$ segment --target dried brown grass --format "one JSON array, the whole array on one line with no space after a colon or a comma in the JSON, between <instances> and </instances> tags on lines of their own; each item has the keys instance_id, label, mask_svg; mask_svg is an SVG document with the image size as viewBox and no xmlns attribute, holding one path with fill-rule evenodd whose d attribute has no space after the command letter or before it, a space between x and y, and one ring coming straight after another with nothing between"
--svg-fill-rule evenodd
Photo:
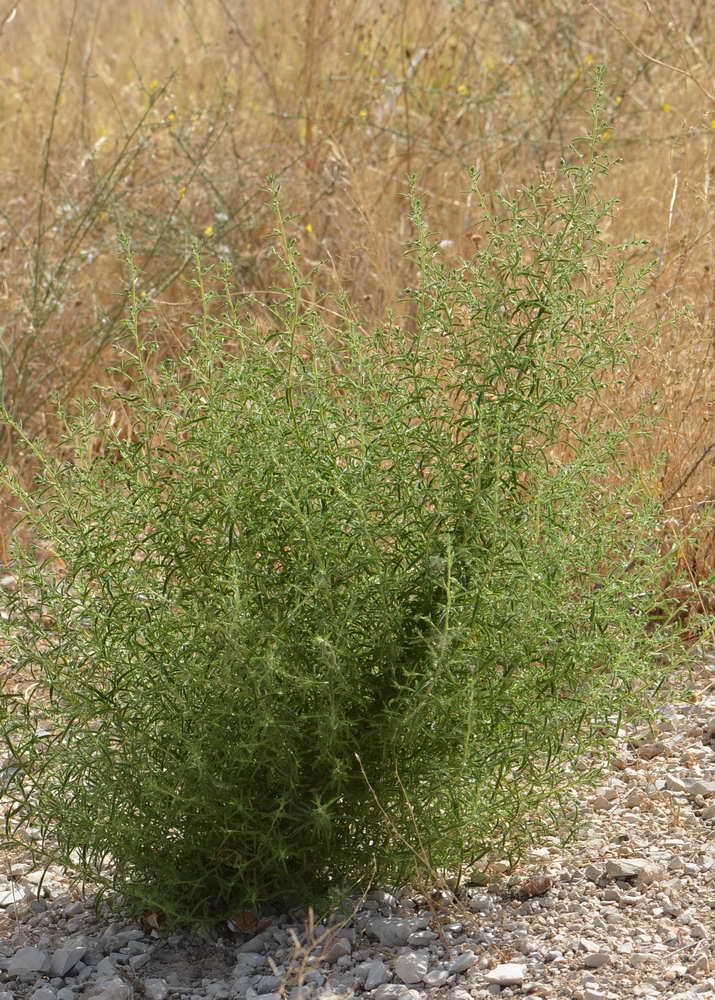
<instances>
[{"instance_id":1,"label":"dried brown grass","mask_svg":"<svg viewBox=\"0 0 715 1000\"><path fill-rule=\"evenodd\" d=\"M275 175L308 267L315 263L320 290L346 289L367 323L395 301L414 276L401 248L410 235L406 206L408 175L414 173L424 191L429 221L449 257L468 255L476 242L466 169L476 165L485 191L505 191L554 166L567 143L585 127L594 64L606 65L607 141L622 163L609 174L607 194L621 203L610 233L614 241L639 236L653 244L633 251L635 260L657 256L658 265L640 307L644 323L659 315L663 329L628 385L616 386L607 402L615 411L642 406L656 409L663 420L650 441L633 443L644 470L656 455L664 456L660 489L671 515L664 529L678 545L686 525L702 524L697 542L682 550L695 588L715 569L715 534L705 523L715 501L715 262L713 258L715 105L707 73L715 55L715 31L704 0L677 0L665 5L569 0L494 0L478 5L445 0L306 0L285 6L217 0L60 0L50 5L32 0L1 7L0 181L6 194L0 215L0 292L4 301L0 361L2 400L11 413L38 434L56 435L51 395L68 401L107 369L122 329L124 267L115 249L119 232L129 233L147 298L157 306L166 351L176 350L184 320L196 305L192 289L180 281L190 262L191 239L199 237L208 253L229 259L239 288L266 289L276 278L268 249L273 220L264 182ZM30 467L8 428L1 445L12 464ZM118 414L130 433L131 414Z\"/></svg>"}]
</instances>

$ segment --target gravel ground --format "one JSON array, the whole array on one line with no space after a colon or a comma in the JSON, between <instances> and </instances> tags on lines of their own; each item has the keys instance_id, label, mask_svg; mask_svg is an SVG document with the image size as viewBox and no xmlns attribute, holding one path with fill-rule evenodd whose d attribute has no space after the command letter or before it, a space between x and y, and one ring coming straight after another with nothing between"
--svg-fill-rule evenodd
<instances>
[{"instance_id":1,"label":"gravel ground","mask_svg":"<svg viewBox=\"0 0 715 1000\"><path fill-rule=\"evenodd\" d=\"M269 921L245 913L212 932L185 934L137 923L77 895L68 873L52 868L43 878L17 853L6 864L0 879L0 999L69 1000L76 998L171 1000L325 1000L367 993L376 1000L463 1000L493 996L570 997L579 1000L610 998L715 998L715 841L715 654L704 654L694 679L695 700L678 701L674 684L668 689L656 729L627 727L618 736L615 758L599 789L581 793L585 817L582 835L567 847L547 838L515 873L499 862L457 893L380 890L363 899L343 921L329 926L306 926L305 914L282 914Z\"/></svg>"}]
</instances>

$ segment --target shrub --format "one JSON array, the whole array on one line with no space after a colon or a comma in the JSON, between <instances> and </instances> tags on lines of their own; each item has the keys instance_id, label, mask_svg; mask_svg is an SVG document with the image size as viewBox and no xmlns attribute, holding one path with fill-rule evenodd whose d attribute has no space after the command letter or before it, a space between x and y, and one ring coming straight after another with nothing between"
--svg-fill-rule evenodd
<instances>
[{"instance_id":1,"label":"shrub","mask_svg":"<svg viewBox=\"0 0 715 1000\"><path fill-rule=\"evenodd\" d=\"M38 826L37 853L71 866L84 877L183 920L204 920L243 905L266 906L318 900L368 878L404 881L422 867L455 870L496 849L516 858L523 846L571 818L571 788L586 777L623 711L647 712L649 693L662 677L662 653L675 644L665 625L647 622L663 567L653 535L659 509L627 467L625 443L638 428L583 421L607 371L633 357L637 338L627 319L639 285L599 234L607 208L593 197L593 183L605 166L591 141L575 148L561 172L483 214L481 247L470 262L446 267L414 201L420 286L411 293L413 321L365 332L352 320L348 302L338 320L305 303L294 252L281 221L277 245L293 287L270 306L272 333L244 321L227 285L222 303L205 301L182 361L160 363L139 335L141 311L133 301L132 392L103 399L70 422L71 458L63 462L42 455L38 492L20 493L32 533L51 556L17 545L21 587L13 599L5 636L34 687L4 693L3 732L9 755L1 790L14 801L7 840L25 838L28 825ZM131 439L112 430L112 405L132 407ZM96 441L97 414L103 418L101 448Z\"/></svg>"}]
</instances>

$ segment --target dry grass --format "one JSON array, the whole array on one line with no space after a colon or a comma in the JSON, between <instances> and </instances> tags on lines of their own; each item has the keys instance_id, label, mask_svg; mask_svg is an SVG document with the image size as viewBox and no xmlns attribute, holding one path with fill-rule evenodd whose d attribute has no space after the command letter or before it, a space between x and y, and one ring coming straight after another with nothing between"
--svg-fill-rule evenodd
<instances>
[{"instance_id":1,"label":"dry grass","mask_svg":"<svg viewBox=\"0 0 715 1000\"><path fill-rule=\"evenodd\" d=\"M410 234L406 210L407 177L414 172L425 192L429 219L448 256L468 255L476 239L466 169L477 166L484 190L496 192L524 183L555 164L568 141L585 127L594 64L606 66L607 141L622 162L610 175L608 193L622 204L611 231L614 240L641 236L653 244L633 251L635 258L657 256L658 265L641 308L645 322L659 314L664 328L631 384L613 388L613 408L648 405L655 390L663 423L649 444L634 444L644 468L657 453L665 458L660 488L672 515L665 529L678 542L686 523L703 522L698 543L685 551L694 586L715 569L714 533L704 525L715 498L715 263L713 259L715 98L709 90L715 31L704 0L674 0L666 5L570 0L493 0L479 5L451 0L307 0L282 6L219 0L56 0L6 0L0 11L1 114L0 181L6 194L0 214L0 292L4 300L0 357L0 389L5 406L38 434L54 434L50 396L67 400L102 375L122 330L124 268L116 249L118 233L128 232L143 275L143 291L158 307L165 350L175 351L184 318L194 307L193 291L180 280L189 263L191 239L201 238L209 254L230 259L238 287L261 290L275 281L268 246L273 220L265 185L269 174L277 177L307 264L317 263L320 289L346 288L368 322L395 301L414 276L401 248ZM2 443L6 456L19 467L27 461L7 428Z\"/></svg>"}]
</instances>

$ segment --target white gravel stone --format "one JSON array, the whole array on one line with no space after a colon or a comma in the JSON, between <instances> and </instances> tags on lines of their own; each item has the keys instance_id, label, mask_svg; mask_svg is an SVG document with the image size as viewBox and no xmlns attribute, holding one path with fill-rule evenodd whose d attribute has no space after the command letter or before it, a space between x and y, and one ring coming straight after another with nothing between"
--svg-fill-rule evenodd
<instances>
[{"instance_id":1,"label":"white gravel stone","mask_svg":"<svg viewBox=\"0 0 715 1000\"><path fill-rule=\"evenodd\" d=\"M428 953L422 952L409 952L399 956L396 961L394 967L395 975L404 983L408 985L413 985L422 982L429 969L430 957Z\"/></svg>"},{"instance_id":2,"label":"white gravel stone","mask_svg":"<svg viewBox=\"0 0 715 1000\"><path fill-rule=\"evenodd\" d=\"M656 956L650 953L640 952L633 951L628 957L630 964L636 968L640 968L653 963L656 961Z\"/></svg>"},{"instance_id":3,"label":"white gravel stone","mask_svg":"<svg viewBox=\"0 0 715 1000\"><path fill-rule=\"evenodd\" d=\"M46 951L31 946L27 946L19 949L13 956L9 963L8 970L9 974L17 974L27 972L32 972L45 973L50 971L50 958Z\"/></svg>"},{"instance_id":4,"label":"white gravel stone","mask_svg":"<svg viewBox=\"0 0 715 1000\"><path fill-rule=\"evenodd\" d=\"M242 952L238 955L234 970L234 976L244 975L252 971L265 965L265 956L254 952Z\"/></svg>"},{"instance_id":5,"label":"white gravel stone","mask_svg":"<svg viewBox=\"0 0 715 1000\"><path fill-rule=\"evenodd\" d=\"M687 794L690 796L702 795L704 797L709 797L715 794L715 782L700 780L694 780L688 785Z\"/></svg>"},{"instance_id":6,"label":"white gravel stone","mask_svg":"<svg viewBox=\"0 0 715 1000\"><path fill-rule=\"evenodd\" d=\"M438 988L446 982L450 974L447 969L440 968L438 969L432 969L426 973L423 980L425 985L431 988Z\"/></svg>"},{"instance_id":7,"label":"white gravel stone","mask_svg":"<svg viewBox=\"0 0 715 1000\"><path fill-rule=\"evenodd\" d=\"M592 986L584 987L583 994L583 1000L607 1000L609 994Z\"/></svg>"},{"instance_id":8,"label":"white gravel stone","mask_svg":"<svg viewBox=\"0 0 715 1000\"><path fill-rule=\"evenodd\" d=\"M592 952L586 955L583 963L586 968L600 968L610 962L611 958L610 953L606 951L599 951L595 952Z\"/></svg>"},{"instance_id":9,"label":"white gravel stone","mask_svg":"<svg viewBox=\"0 0 715 1000\"><path fill-rule=\"evenodd\" d=\"M460 974L474 966L477 961L477 957L473 951L466 951L461 954L453 961L449 967L449 974Z\"/></svg>"},{"instance_id":10,"label":"white gravel stone","mask_svg":"<svg viewBox=\"0 0 715 1000\"><path fill-rule=\"evenodd\" d=\"M235 949L237 953L257 953L265 951L268 941L268 935L262 933L255 936L240 945Z\"/></svg>"},{"instance_id":11,"label":"white gravel stone","mask_svg":"<svg viewBox=\"0 0 715 1000\"><path fill-rule=\"evenodd\" d=\"M421 930L410 935L407 941L407 945L418 948L426 946L428 947L438 938L438 934L430 930Z\"/></svg>"},{"instance_id":12,"label":"white gravel stone","mask_svg":"<svg viewBox=\"0 0 715 1000\"><path fill-rule=\"evenodd\" d=\"M390 909L396 909L398 905L397 898L391 893L381 890L376 890L370 893L369 893L367 898L376 902L381 906Z\"/></svg>"},{"instance_id":13,"label":"white gravel stone","mask_svg":"<svg viewBox=\"0 0 715 1000\"><path fill-rule=\"evenodd\" d=\"M371 995L376 1000L399 1000L404 997L410 992L404 984L384 984L376 988Z\"/></svg>"},{"instance_id":14,"label":"white gravel stone","mask_svg":"<svg viewBox=\"0 0 715 1000\"><path fill-rule=\"evenodd\" d=\"M391 972L382 960L375 960L367 963L367 972L364 985L365 991L371 991L377 987L389 982L391 978Z\"/></svg>"},{"instance_id":15,"label":"white gravel stone","mask_svg":"<svg viewBox=\"0 0 715 1000\"><path fill-rule=\"evenodd\" d=\"M352 951L352 944L346 937L341 937L331 943L323 954L322 960L328 964L332 964L338 961L341 957L350 955Z\"/></svg>"},{"instance_id":16,"label":"white gravel stone","mask_svg":"<svg viewBox=\"0 0 715 1000\"><path fill-rule=\"evenodd\" d=\"M649 859L637 858L621 858L609 860L606 865L606 874L613 878L633 878L638 876L642 871L652 867L652 863Z\"/></svg>"},{"instance_id":17,"label":"white gravel stone","mask_svg":"<svg viewBox=\"0 0 715 1000\"><path fill-rule=\"evenodd\" d=\"M687 782L676 775L672 774L665 774L665 787L672 791L686 793L688 790Z\"/></svg>"},{"instance_id":18,"label":"white gravel stone","mask_svg":"<svg viewBox=\"0 0 715 1000\"><path fill-rule=\"evenodd\" d=\"M166 980L162 978L150 978L143 981L143 989L145 997L149 1000L164 1000L168 996L169 990Z\"/></svg>"},{"instance_id":19,"label":"white gravel stone","mask_svg":"<svg viewBox=\"0 0 715 1000\"><path fill-rule=\"evenodd\" d=\"M55 988L51 986L42 986L34 991L31 995L31 1000L56 1000L57 992Z\"/></svg>"},{"instance_id":20,"label":"white gravel stone","mask_svg":"<svg viewBox=\"0 0 715 1000\"><path fill-rule=\"evenodd\" d=\"M101 988L88 994L96 1000L131 1000L134 992L132 987L128 982L118 977L116 977L102 982Z\"/></svg>"},{"instance_id":21,"label":"white gravel stone","mask_svg":"<svg viewBox=\"0 0 715 1000\"><path fill-rule=\"evenodd\" d=\"M87 949L82 947L57 949L52 956L50 968L50 975L54 977L64 978L85 956Z\"/></svg>"},{"instance_id":22,"label":"white gravel stone","mask_svg":"<svg viewBox=\"0 0 715 1000\"><path fill-rule=\"evenodd\" d=\"M109 979L114 977L117 971L115 963L108 957L106 957L100 961L97 966L97 973L99 976L103 976Z\"/></svg>"},{"instance_id":23,"label":"white gravel stone","mask_svg":"<svg viewBox=\"0 0 715 1000\"><path fill-rule=\"evenodd\" d=\"M254 989L259 996L263 996L277 991L281 985L281 977L274 975L268 975L264 976L259 976L254 985Z\"/></svg>"},{"instance_id":24,"label":"white gravel stone","mask_svg":"<svg viewBox=\"0 0 715 1000\"><path fill-rule=\"evenodd\" d=\"M393 947L406 945L407 941L411 934L427 928L428 924L427 919L420 917L414 917L406 918L396 917L387 919L374 919L369 921L366 927L366 931L375 937L384 947Z\"/></svg>"},{"instance_id":25,"label":"white gravel stone","mask_svg":"<svg viewBox=\"0 0 715 1000\"><path fill-rule=\"evenodd\" d=\"M480 894L472 897L469 903L469 907L472 912L481 913L487 913L494 909L495 904L493 898L485 894Z\"/></svg>"},{"instance_id":26,"label":"white gravel stone","mask_svg":"<svg viewBox=\"0 0 715 1000\"><path fill-rule=\"evenodd\" d=\"M486 973L485 977L488 983L503 986L517 985L522 983L526 976L526 965L517 963L507 963L499 965Z\"/></svg>"}]
</instances>

